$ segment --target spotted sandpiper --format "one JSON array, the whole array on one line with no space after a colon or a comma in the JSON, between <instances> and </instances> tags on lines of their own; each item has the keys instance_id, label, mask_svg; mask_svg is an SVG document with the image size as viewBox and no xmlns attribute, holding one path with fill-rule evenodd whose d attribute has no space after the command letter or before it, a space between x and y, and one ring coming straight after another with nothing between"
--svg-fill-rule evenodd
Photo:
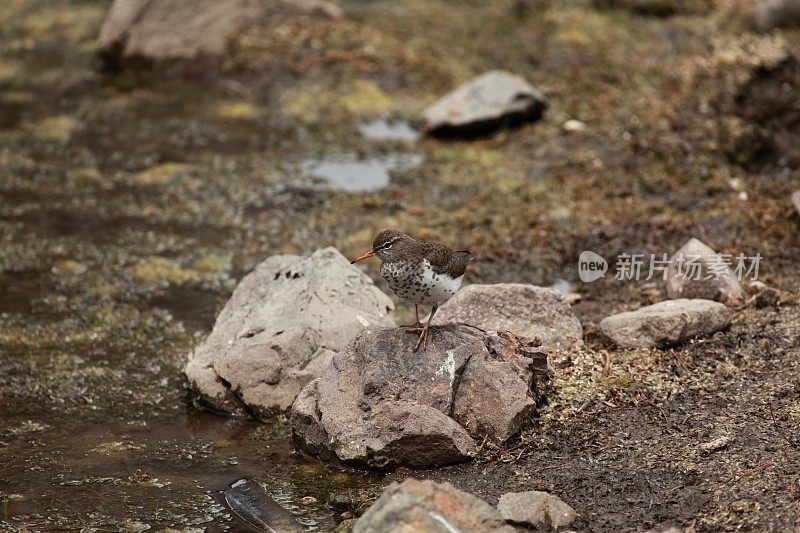
<instances>
[{"instance_id":1,"label":"spotted sandpiper","mask_svg":"<svg viewBox=\"0 0 800 533\"><path fill-rule=\"evenodd\" d=\"M416 324L404 327L420 330L420 336L412 352L416 352L423 343L427 343L427 335L432 318L439 306L453 296L461 284L472 253L468 250L453 250L442 244L419 241L397 230L387 229L378 233L373 242L372 249L351 262L354 263L375 256L382 260L380 272L393 292L399 297L415 305ZM432 310L425 325L421 324L419 316L419 305L432 305Z\"/></svg>"}]
</instances>

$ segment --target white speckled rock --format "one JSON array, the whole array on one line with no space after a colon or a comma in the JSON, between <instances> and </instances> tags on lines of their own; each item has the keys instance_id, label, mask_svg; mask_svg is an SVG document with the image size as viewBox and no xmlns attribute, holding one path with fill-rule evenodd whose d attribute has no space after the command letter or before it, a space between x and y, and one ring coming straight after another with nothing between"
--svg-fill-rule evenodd
<instances>
[{"instance_id":1,"label":"white speckled rock","mask_svg":"<svg viewBox=\"0 0 800 533\"><path fill-rule=\"evenodd\" d=\"M375 325L393 325L391 300L375 286L370 278L354 267L334 248L315 251L310 257L274 256L266 259L241 281L219 316L211 333L193 352L185 369L189 384L202 403L216 410L236 414L254 413L259 417L267 417L291 406L303 386L321 375L335 353L341 349L363 328Z\"/></svg>"}]
</instances>

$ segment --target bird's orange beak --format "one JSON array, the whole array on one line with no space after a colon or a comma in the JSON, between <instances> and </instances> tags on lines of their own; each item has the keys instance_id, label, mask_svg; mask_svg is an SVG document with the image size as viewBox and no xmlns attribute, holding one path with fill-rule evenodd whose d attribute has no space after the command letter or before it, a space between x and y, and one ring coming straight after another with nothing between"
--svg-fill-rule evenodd
<instances>
[{"instance_id":1,"label":"bird's orange beak","mask_svg":"<svg viewBox=\"0 0 800 533\"><path fill-rule=\"evenodd\" d=\"M351 262L351 264L373 257L375 254L375 252L371 250L363 254Z\"/></svg>"}]
</instances>

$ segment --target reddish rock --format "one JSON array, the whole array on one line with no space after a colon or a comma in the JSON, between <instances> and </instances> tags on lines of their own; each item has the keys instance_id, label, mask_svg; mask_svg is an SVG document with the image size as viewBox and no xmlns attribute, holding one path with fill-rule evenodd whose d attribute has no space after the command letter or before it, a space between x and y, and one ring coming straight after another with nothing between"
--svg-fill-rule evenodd
<instances>
[{"instance_id":1,"label":"reddish rock","mask_svg":"<svg viewBox=\"0 0 800 533\"><path fill-rule=\"evenodd\" d=\"M499 512L484 501L470 494L460 491L448 483L438 483L428 480L407 479L402 484L394 483L388 487L380 498L359 518L353 528L353 533L380 533L395 532L436 533L451 533L456 531L475 533L513 533L516 529L505 524Z\"/></svg>"},{"instance_id":2,"label":"reddish rock","mask_svg":"<svg viewBox=\"0 0 800 533\"><path fill-rule=\"evenodd\" d=\"M322 377L306 386L292 408L292 426L295 439L300 447L316 455L377 468L396 465L431 466L465 460L475 448L477 439L505 440L516 434L533 413L549 382L546 352L526 339L520 339L510 334L485 334L468 326L450 325L432 328L427 348L413 353L416 335L401 329L367 329L335 356Z\"/></svg>"}]
</instances>

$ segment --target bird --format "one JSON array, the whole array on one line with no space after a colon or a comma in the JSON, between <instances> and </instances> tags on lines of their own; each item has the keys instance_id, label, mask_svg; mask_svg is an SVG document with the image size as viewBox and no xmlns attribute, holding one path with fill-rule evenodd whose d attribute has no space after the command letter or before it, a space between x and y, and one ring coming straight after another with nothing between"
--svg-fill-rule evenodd
<instances>
[{"instance_id":1,"label":"bird","mask_svg":"<svg viewBox=\"0 0 800 533\"><path fill-rule=\"evenodd\" d=\"M382 261L380 272L390 288L400 298L415 305L416 323L402 327L420 331L420 336L412 352L416 352L422 345L427 345L427 337L431 321L439 306L451 298L460 287L472 255L471 249L454 250L442 244L419 241L395 229L384 229L378 233L374 239L371 250L354 259L351 264L376 256ZM420 321L419 312L419 305L431 305L432 310L424 327Z\"/></svg>"}]
</instances>

